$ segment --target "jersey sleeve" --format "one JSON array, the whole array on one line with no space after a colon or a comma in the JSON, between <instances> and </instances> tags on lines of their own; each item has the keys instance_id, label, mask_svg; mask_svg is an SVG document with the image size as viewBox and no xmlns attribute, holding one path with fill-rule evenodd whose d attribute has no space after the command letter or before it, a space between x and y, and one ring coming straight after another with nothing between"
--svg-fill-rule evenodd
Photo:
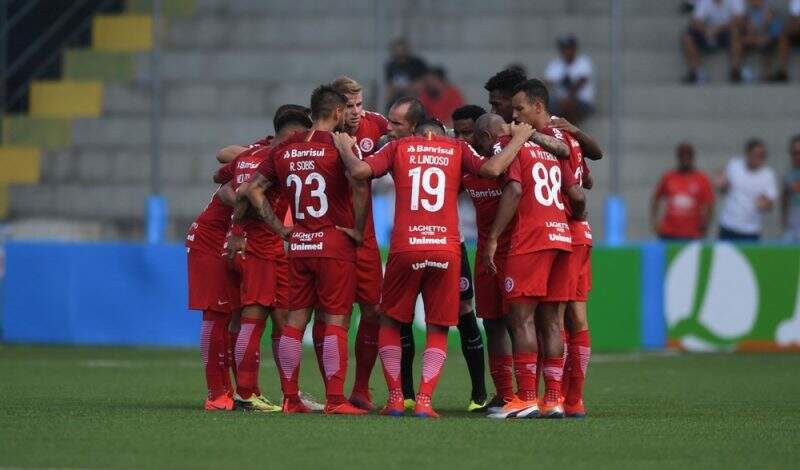
<instances>
[{"instance_id":1,"label":"jersey sleeve","mask_svg":"<svg viewBox=\"0 0 800 470\"><path fill-rule=\"evenodd\" d=\"M522 185L522 177L521 164L519 158L519 154L517 154L508 168L502 178L503 186L504 186L511 182L516 182Z\"/></svg>"},{"instance_id":2,"label":"jersey sleeve","mask_svg":"<svg viewBox=\"0 0 800 470\"><path fill-rule=\"evenodd\" d=\"M764 190L764 195L769 199L773 201L777 200L778 196L778 190L776 178L775 173L770 169L769 169L766 180Z\"/></svg>"},{"instance_id":3,"label":"jersey sleeve","mask_svg":"<svg viewBox=\"0 0 800 470\"><path fill-rule=\"evenodd\" d=\"M371 156L364 158L363 161L369 165L372 170L374 178L378 178L383 176L389 172L393 164L395 154L397 147L397 141L393 141L382 147L378 152L377 152Z\"/></svg>"},{"instance_id":4,"label":"jersey sleeve","mask_svg":"<svg viewBox=\"0 0 800 470\"><path fill-rule=\"evenodd\" d=\"M368 112L371 117L373 121L376 125L381 136L386 134L388 131L388 119L381 114L373 112Z\"/></svg>"},{"instance_id":5,"label":"jersey sleeve","mask_svg":"<svg viewBox=\"0 0 800 470\"><path fill-rule=\"evenodd\" d=\"M561 182L562 189L566 190L581 184L580 175L581 167L575 167L574 163L572 159L565 160L559 160L559 164L562 174L562 184Z\"/></svg>"},{"instance_id":6,"label":"jersey sleeve","mask_svg":"<svg viewBox=\"0 0 800 470\"><path fill-rule=\"evenodd\" d=\"M715 202L715 195L710 179L704 174L702 174L702 195L703 201L708 205L713 205Z\"/></svg>"},{"instance_id":7,"label":"jersey sleeve","mask_svg":"<svg viewBox=\"0 0 800 470\"><path fill-rule=\"evenodd\" d=\"M221 167L217 172L217 178L219 184L225 184L233 179L235 167L237 159L235 158L231 161Z\"/></svg>"},{"instance_id":8,"label":"jersey sleeve","mask_svg":"<svg viewBox=\"0 0 800 470\"><path fill-rule=\"evenodd\" d=\"M462 171L474 175L478 176L481 166L486 162L467 142L460 141L462 159L461 159Z\"/></svg>"},{"instance_id":9,"label":"jersey sleeve","mask_svg":"<svg viewBox=\"0 0 800 470\"><path fill-rule=\"evenodd\" d=\"M563 142L569 146L569 143L566 136L563 131L553 127L548 126L536 131L546 135L551 136Z\"/></svg>"}]
</instances>

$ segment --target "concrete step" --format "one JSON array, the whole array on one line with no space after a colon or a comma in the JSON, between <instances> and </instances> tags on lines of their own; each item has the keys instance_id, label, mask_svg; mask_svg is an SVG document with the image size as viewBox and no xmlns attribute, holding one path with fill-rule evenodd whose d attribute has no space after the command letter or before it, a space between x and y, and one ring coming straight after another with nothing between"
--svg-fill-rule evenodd
<instances>
[{"instance_id":1,"label":"concrete step","mask_svg":"<svg viewBox=\"0 0 800 470\"><path fill-rule=\"evenodd\" d=\"M738 85L716 84L697 86L688 86L679 84L630 85L623 89L623 104L626 116L645 118L663 116L685 116L694 118L701 117L728 119L732 117L771 118L782 116L792 119L800 114L800 100L786 98L793 93L792 85Z\"/></svg>"},{"instance_id":2,"label":"concrete step","mask_svg":"<svg viewBox=\"0 0 800 470\"><path fill-rule=\"evenodd\" d=\"M202 146L213 150L228 143L250 143L272 131L271 119L249 119L235 118L217 119L205 117L196 119L178 118L167 118L163 120L162 135L162 144L166 146ZM142 146L148 145L150 141L149 122L147 118L114 117L112 118L76 120L73 124L74 143L81 146Z\"/></svg>"},{"instance_id":3,"label":"concrete step","mask_svg":"<svg viewBox=\"0 0 800 470\"><path fill-rule=\"evenodd\" d=\"M378 2L368 0L345 0L336 2L335 9L329 3L310 0L272 0L268 1L258 0L197 0L195 11L200 14L211 14L225 16L235 16L265 14L291 14L299 16L341 14L374 14ZM484 14L500 10L514 13L538 11L542 14L554 14L564 12L570 2L543 0L497 0L489 3L477 0L446 0L442 1L430 0L403 0L395 1L379 0L388 15L401 15L415 10L450 16L461 14Z\"/></svg>"},{"instance_id":4,"label":"concrete step","mask_svg":"<svg viewBox=\"0 0 800 470\"><path fill-rule=\"evenodd\" d=\"M353 49L342 49L333 54L321 54L317 51L299 51L288 55L284 49L264 48L260 49L213 50L207 51L196 50L168 51L164 54L162 71L165 81L238 82L258 79L266 81L325 81L342 74L351 75L364 82L375 79L379 69L381 74L385 56L372 51ZM444 50L420 50L420 55L426 58L429 63L443 65L455 82L468 81L480 82L512 63L520 62L533 74L542 73L550 60L556 55L548 45L544 48L523 50L477 51L468 48ZM626 51L622 57L622 76L626 83L678 82L683 70L683 62L678 50L654 51L638 49ZM591 55L595 68L595 76L601 79L608 76L610 70L608 54ZM149 76L147 61L140 60L140 76Z\"/></svg>"},{"instance_id":5,"label":"concrete step","mask_svg":"<svg viewBox=\"0 0 800 470\"><path fill-rule=\"evenodd\" d=\"M445 23L439 15L431 15L421 10L408 15L391 17L382 27L380 37L376 37L374 16L370 14L339 14L315 16L295 16L287 14L274 14L228 18L211 15L173 21L170 25L169 44L171 48L188 49L201 47L230 49L260 47L278 47L299 50L326 50L346 48L374 49L406 31L412 31L411 40L418 48L435 49L455 49L468 47L474 50L521 50L555 45L555 38L566 33L576 34L583 49L590 51L607 50L610 43L610 22L607 17L562 15L544 16L538 11L512 15L500 10L494 10L486 14L472 12L462 15L448 15ZM685 28L685 20L678 17L653 16L637 18L623 23L623 40L626 45L635 44L637 48L672 49L677 48L679 35Z\"/></svg>"},{"instance_id":6,"label":"concrete step","mask_svg":"<svg viewBox=\"0 0 800 470\"><path fill-rule=\"evenodd\" d=\"M85 185L75 184L53 184L36 186L11 186L11 216L36 214L38 216L54 216L66 218L101 220L117 220L136 219L140 222L144 216L145 200L148 193L147 187L142 185L93 185L89 190ZM170 218L192 219L198 215L209 201L215 189L211 184L202 186L177 186L165 188L164 193L169 202Z\"/></svg>"}]
</instances>

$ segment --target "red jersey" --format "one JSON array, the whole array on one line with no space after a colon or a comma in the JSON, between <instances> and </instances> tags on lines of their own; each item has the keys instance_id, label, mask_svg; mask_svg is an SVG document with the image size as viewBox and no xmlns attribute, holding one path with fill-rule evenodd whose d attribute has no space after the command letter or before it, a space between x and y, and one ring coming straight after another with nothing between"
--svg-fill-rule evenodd
<instances>
[{"instance_id":1,"label":"red jersey","mask_svg":"<svg viewBox=\"0 0 800 470\"><path fill-rule=\"evenodd\" d=\"M388 127L388 122L386 118L380 114L372 112L365 111L358 128L355 134L356 144L361 153L362 157L372 155L377 149L378 140L387 133ZM367 186L370 188L368 200L366 221L364 233L364 246L377 248L372 211L372 207L371 186Z\"/></svg>"},{"instance_id":2,"label":"red jersey","mask_svg":"<svg viewBox=\"0 0 800 470\"><path fill-rule=\"evenodd\" d=\"M395 186L395 205L394 226L392 231L390 253L417 251L441 251L460 252L460 239L458 209L458 196L462 173L477 174L484 161L468 144L448 137L436 136L429 138L412 136L390 142L375 154L363 160L371 167L375 177L380 177L391 171Z\"/></svg>"},{"instance_id":3,"label":"red jersey","mask_svg":"<svg viewBox=\"0 0 800 470\"><path fill-rule=\"evenodd\" d=\"M705 205L713 205L715 197L708 177L703 173L699 171L682 172L674 170L664 174L657 187L654 197L659 198L667 198L666 209L658 227L659 234L663 236L686 238L699 238L703 236L701 229L701 208Z\"/></svg>"},{"instance_id":4,"label":"red jersey","mask_svg":"<svg viewBox=\"0 0 800 470\"><path fill-rule=\"evenodd\" d=\"M521 185L522 193L517 212L517 223L511 226L509 255L516 255L550 249L570 251L572 241L562 198L562 164L556 157L533 142L527 141L519 151L506 172L504 184L514 181ZM495 146L495 153L499 153L511 140L509 136L504 136Z\"/></svg>"},{"instance_id":5,"label":"red jersey","mask_svg":"<svg viewBox=\"0 0 800 470\"><path fill-rule=\"evenodd\" d=\"M462 185L473 202L476 214L476 222L478 235L477 252L482 253L496 215L502 193L502 183L500 179L490 179L467 174L462 177ZM507 227L498 239L497 256L504 256L508 253L510 231ZM511 220L509 227L514 224L516 220Z\"/></svg>"},{"instance_id":6,"label":"red jersey","mask_svg":"<svg viewBox=\"0 0 800 470\"><path fill-rule=\"evenodd\" d=\"M193 249L215 255L219 255L222 251L230 224L233 208L223 204L218 195L220 185L212 196L211 200L204 210L190 227L187 235L186 248ZM234 167L231 162L220 168L218 175L218 179L223 185L234 179ZM243 153L268 145L272 138L270 135L251 144Z\"/></svg>"},{"instance_id":7,"label":"red jersey","mask_svg":"<svg viewBox=\"0 0 800 470\"><path fill-rule=\"evenodd\" d=\"M564 177L565 181L572 184L565 183L562 187L566 213L572 239L572 245L592 245L592 239L591 228L587 220L576 218L571 206L571 202L566 192L570 187L577 185L582 188L584 171L589 170L585 162L579 142L570 134L562 131L569 145L570 151L570 159L561 161L563 174L570 173L570 177Z\"/></svg>"},{"instance_id":8,"label":"red jersey","mask_svg":"<svg viewBox=\"0 0 800 470\"><path fill-rule=\"evenodd\" d=\"M254 208L250 208L241 222L244 234L247 239L246 249L247 253L263 259L274 259L283 253L283 240L268 228L256 213ZM272 148L264 145L253 145L239 155L225 167L231 166L234 176L232 184L234 190L251 179ZM275 214L284 214L286 210L286 203L279 190L271 189L265 194Z\"/></svg>"},{"instance_id":9,"label":"red jersey","mask_svg":"<svg viewBox=\"0 0 800 470\"><path fill-rule=\"evenodd\" d=\"M332 134L324 131L297 132L271 151L258 170L262 174L283 189L284 197L289 200L294 222L289 245L289 257L335 258L350 261L355 261L355 242L346 234L336 229L336 226L352 228L354 224L354 215L351 200L351 189L345 173L345 167L334 144Z\"/></svg>"}]
</instances>

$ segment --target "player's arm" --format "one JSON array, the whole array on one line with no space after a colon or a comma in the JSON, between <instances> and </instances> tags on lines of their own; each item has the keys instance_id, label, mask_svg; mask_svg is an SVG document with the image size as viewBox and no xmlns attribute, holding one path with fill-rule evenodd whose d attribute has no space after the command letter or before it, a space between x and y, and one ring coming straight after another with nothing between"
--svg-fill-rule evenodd
<instances>
[{"instance_id":1,"label":"player's arm","mask_svg":"<svg viewBox=\"0 0 800 470\"><path fill-rule=\"evenodd\" d=\"M792 195L790 187L788 181L782 185L782 188L780 198L780 216L781 226L785 231L788 226L788 216L790 204L791 196Z\"/></svg>"},{"instance_id":2,"label":"player's arm","mask_svg":"<svg viewBox=\"0 0 800 470\"><path fill-rule=\"evenodd\" d=\"M351 197L354 213L354 228L336 226L336 229L345 233L355 241L357 246L361 246L366 223L368 201L369 197L369 192L368 188L369 182L361 180L357 180L348 176L348 178L351 188Z\"/></svg>"},{"instance_id":3,"label":"player's arm","mask_svg":"<svg viewBox=\"0 0 800 470\"><path fill-rule=\"evenodd\" d=\"M594 184L594 180L592 176L588 174L585 174L583 180L583 188L587 190L591 190L592 189Z\"/></svg>"},{"instance_id":4,"label":"player's arm","mask_svg":"<svg viewBox=\"0 0 800 470\"><path fill-rule=\"evenodd\" d=\"M218 151L216 157L219 163L226 164L232 161L237 156L248 148L243 146L237 145L230 145L223 148Z\"/></svg>"},{"instance_id":5,"label":"player's arm","mask_svg":"<svg viewBox=\"0 0 800 470\"><path fill-rule=\"evenodd\" d=\"M551 122L552 127L561 130L566 131L572 135L578 142L585 157L591 160L600 160L603 156L602 150L595 140L581 129L563 118L556 118Z\"/></svg>"},{"instance_id":6,"label":"player's arm","mask_svg":"<svg viewBox=\"0 0 800 470\"><path fill-rule=\"evenodd\" d=\"M531 138L531 140L559 159L566 159L570 157L570 150L567 143L555 137L539 132L535 132Z\"/></svg>"},{"instance_id":7,"label":"player's arm","mask_svg":"<svg viewBox=\"0 0 800 470\"><path fill-rule=\"evenodd\" d=\"M478 176L486 178L496 178L504 173L526 141L533 135L534 131L530 125L524 124L511 124L510 130L512 138L504 148L482 164L479 169Z\"/></svg>"},{"instance_id":8,"label":"player's arm","mask_svg":"<svg viewBox=\"0 0 800 470\"><path fill-rule=\"evenodd\" d=\"M250 183L246 188L246 197L250 204L256 209L259 216L265 223L269 229L287 241L291 230L283 225L283 221L275 214L267 197L265 197L265 192L271 188L273 184L271 180L261 173L257 171L251 179Z\"/></svg>"},{"instance_id":9,"label":"player's arm","mask_svg":"<svg viewBox=\"0 0 800 470\"><path fill-rule=\"evenodd\" d=\"M236 193L229 181L218 188L217 195L220 199L223 204L230 207L235 207L236 201L237 203Z\"/></svg>"},{"instance_id":10,"label":"player's arm","mask_svg":"<svg viewBox=\"0 0 800 470\"><path fill-rule=\"evenodd\" d=\"M493 224L487 238L486 245L482 256L484 265L493 273L497 273L497 268L494 262L494 255L497 249L499 236L503 233L516 213L522 194L522 189L521 184L517 181L509 181L504 188Z\"/></svg>"},{"instance_id":11,"label":"player's arm","mask_svg":"<svg viewBox=\"0 0 800 470\"><path fill-rule=\"evenodd\" d=\"M335 132L333 136L334 143L339 153L340 157L346 168L350 179L358 181L365 181L371 179L373 175L372 168L362 160L353 152L353 148L356 142L354 138L346 133Z\"/></svg>"},{"instance_id":12,"label":"player's arm","mask_svg":"<svg viewBox=\"0 0 800 470\"><path fill-rule=\"evenodd\" d=\"M575 184L567 189L566 193L570 201L574 217L583 221L586 217L586 198L584 193L580 184Z\"/></svg>"}]
</instances>

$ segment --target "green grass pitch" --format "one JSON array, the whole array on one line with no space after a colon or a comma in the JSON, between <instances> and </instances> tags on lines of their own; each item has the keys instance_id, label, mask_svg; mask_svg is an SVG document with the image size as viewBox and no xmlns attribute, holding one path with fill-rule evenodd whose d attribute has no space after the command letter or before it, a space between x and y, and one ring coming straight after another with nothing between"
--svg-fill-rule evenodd
<instances>
[{"instance_id":1,"label":"green grass pitch","mask_svg":"<svg viewBox=\"0 0 800 470\"><path fill-rule=\"evenodd\" d=\"M590 417L584 420L544 421L496 421L462 411L468 397L468 377L460 351L452 349L434 403L443 416L442 420L422 420L414 418L295 416L203 412L204 386L196 350L174 350L0 346L0 467L71 468L369 468L417 470L423 468L796 468L800 451L800 355L594 355L587 385L587 405ZM261 381L268 396L278 399L278 384L269 349L265 347ZM318 396L323 394L312 355L304 356L302 387ZM379 404L386 398L382 375L376 369L371 382Z\"/></svg>"}]
</instances>

